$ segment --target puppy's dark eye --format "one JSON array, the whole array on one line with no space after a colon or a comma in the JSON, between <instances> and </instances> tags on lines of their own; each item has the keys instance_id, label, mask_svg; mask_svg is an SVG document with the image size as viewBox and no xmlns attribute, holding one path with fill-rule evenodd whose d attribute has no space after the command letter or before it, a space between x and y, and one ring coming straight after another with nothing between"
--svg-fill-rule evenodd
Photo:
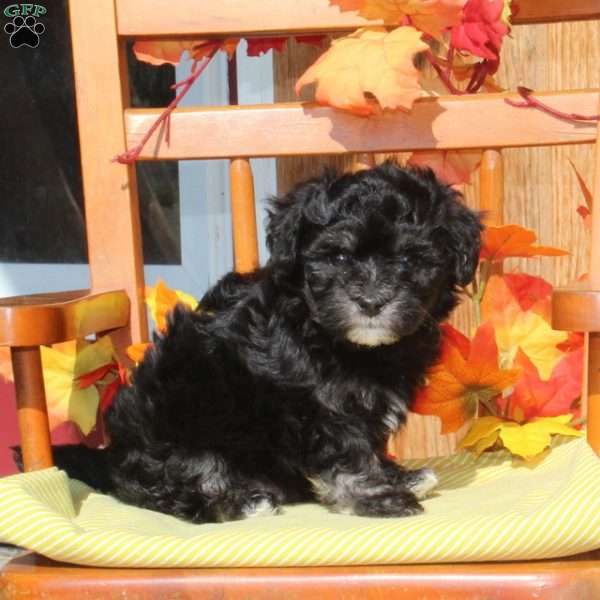
<instances>
[{"instance_id":1,"label":"puppy's dark eye","mask_svg":"<svg viewBox=\"0 0 600 600\"><path fill-rule=\"evenodd\" d=\"M411 265L411 261L410 257L406 256L400 256L396 258L396 262L400 268L406 268Z\"/></svg>"},{"instance_id":2,"label":"puppy's dark eye","mask_svg":"<svg viewBox=\"0 0 600 600\"><path fill-rule=\"evenodd\" d=\"M351 258L350 254L342 252L336 254L332 257L332 261L337 264L344 265L342 264L347 264L349 263Z\"/></svg>"}]
</instances>

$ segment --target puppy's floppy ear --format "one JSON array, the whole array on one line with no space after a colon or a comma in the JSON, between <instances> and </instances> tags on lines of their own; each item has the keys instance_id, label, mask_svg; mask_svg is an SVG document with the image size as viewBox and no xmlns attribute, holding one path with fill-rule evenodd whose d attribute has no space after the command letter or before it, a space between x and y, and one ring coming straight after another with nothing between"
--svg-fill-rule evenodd
<instances>
[{"instance_id":1,"label":"puppy's floppy ear","mask_svg":"<svg viewBox=\"0 0 600 600\"><path fill-rule=\"evenodd\" d=\"M457 194L451 202L447 216L447 223L445 227L450 235L451 240L450 245L454 255L454 266L456 282L458 286L465 286L473 281L479 262L481 239L481 234L483 229L480 216L468 208L458 199L461 196Z\"/></svg>"},{"instance_id":2,"label":"puppy's floppy ear","mask_svg":"<svg viewBox=\"0 0 600 600\"><path fill-rule=\"evenodd\" d=\"M266 229L266 243L271 255L272 261L280 263L294 263L297 258L304 231L307 225L314 224L323 225L327 222L330 209L327 192L333 174L327 173L322 177L310 180L297 186L283 198L271 198Z\"/></svg>"}]
</instances>

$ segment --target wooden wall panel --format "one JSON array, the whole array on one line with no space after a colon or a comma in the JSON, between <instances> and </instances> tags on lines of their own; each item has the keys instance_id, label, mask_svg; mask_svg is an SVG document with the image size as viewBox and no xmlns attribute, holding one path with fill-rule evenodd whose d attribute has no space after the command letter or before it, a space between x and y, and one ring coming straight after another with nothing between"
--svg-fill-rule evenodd
<instances>
[{"instance_id":1,"label":"wooden wall panel","mask_svg":"<svg viewBox=\"0 0 600 600\"><path fill-rule=\"evenodd\" d=\"M543 277L557 285L567 284L588 269L589 242L575 208L584 202L568 160L572 160L590 184L593 170L593 147L588 145L549 148L515 149L505 150L505 222L520 224L538 231L539 243L568 249L572 254L567 257L507 261L506 270L518 269ZM600 70L597 65L597 58L600 54L600 23L596 21L514 27L511 38L505 42L498 82L508 90L522 84L539 91L575 89L600 86ZM439 421L433 417L414 416L405 432L397 437L394 449L402 458L452 453L459 435L440 436ZM288 49L275 59L276 101L296 99L293 87L295 81L320 53L317 49L291 43ZM343 168L352 163L352 157L279 158L277 171L279 192L287 191L296 181L320 173L326 164ZM467 301L455 312L453 323L467 333L472 327L471 308ZM476 176L472 185L466 187L465 194L469 206L477 206L478 185Z\"/></svg>"}]
</instances>

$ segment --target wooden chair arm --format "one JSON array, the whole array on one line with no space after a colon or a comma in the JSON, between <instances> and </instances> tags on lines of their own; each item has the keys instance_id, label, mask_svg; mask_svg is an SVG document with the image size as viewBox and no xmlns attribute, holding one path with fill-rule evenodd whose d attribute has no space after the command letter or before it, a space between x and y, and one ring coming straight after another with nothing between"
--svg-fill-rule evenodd
<instances>
[{"instance_id":1,"label":"wooden chair arm","mask_svg":"<svg viewBox=\"0 0 600 600\"><path fill-rule=\"evenodd\" d=\"M0 346L22 347L31 346L48 345L68 340L82 338L90 334L124 327L129 322L129 298L123 290L92 294L87 290L75 291L14 297L0 299Z\"/></svg>"},{"instance_id":2,"label":"wooden chair arm","mask_svg":"<svg viewBox=\"0 0 600 600\"><path fill-rule=\"evenodd\" d=\"M50 435L40 350L39 346L82 338L90 334L122 328L128 324L130 303L127 294L121 290L90 295L89 289L66 292L23 296L0 299L0 346L10 346L16 396L24 469L28 471L47 468L53 465Z\"/></svg>"},{"instance_id":3,"label":"wooden chair arm","mask_svg":"<svg viewBox=\"0 0 600 600\"><path fill-rule=\"evenodd\" d=\"M552 298L552 325L554 329L566 331L600 332L600 289L594 289L586 281L568 288L558 288L553 291Z\"/></svg>"},{"instance_id":4,"label":"wooden chair arm","mask_svg":"<svg viewBox=\"0 0 600 600\"><path fill-rule=\"evenodd\" d=\"M572 331L582 331L588 333L587 349L587 440L599 456L600 454L600 290L588 282L582 282L570 288L555 289L552 296L552 325L554 329Z\"/></svg>"}]
</instances>

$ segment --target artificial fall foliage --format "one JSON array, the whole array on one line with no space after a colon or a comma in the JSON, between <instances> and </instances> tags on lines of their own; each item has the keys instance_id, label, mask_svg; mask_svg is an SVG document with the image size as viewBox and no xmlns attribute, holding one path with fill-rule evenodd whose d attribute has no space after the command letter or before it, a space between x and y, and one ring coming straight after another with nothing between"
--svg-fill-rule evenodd
<instances>
[{"instance_id":1,"label":"artificial fall foliage","mask_svg":"<svg viewBox=\"0 0 600 600\"><path fill-rule=\"evenodd\" d=\"M537 238L536 234L532 231L516 225L506 225L498 227L492 226L488 226L483 233L481 259L493 262L499 262L506 258L513 257L554 256L561 256L569 254L566 251L556 248L535 245Z\"/></svg>"},{"instance_id":2,"label":"artificial fall foliage","mask_svg":"<svg viewBox=\"0 0 600 600\"><path fill-rule=\"evenodd\" d=\"M350 35L333 41L330 50L321 56L302 76L295 85L297 94L304 85L317 83L315 97L317 102L343 109L365 116L375 114L384 109L411 108L413 101L423 93L418 84L419 72L414 65L415 55L429 47L421 39L421 33L415 28L407 26L387 32L386 28L363 28ZM378 101L373 103L368 95L372 95Z\"/></svg>"},{"instance_id":3,"label":"artificial fall foliage","mask_svg":"<svg viewBox=\"0 0 600 600\"><path fill-rule=\"evenodd\" d=\"M460 151L456 150L446 150L442 151L414 151L407 162L410 166L427 167L433 169L440 178L450 185L459 185L471 183L471 176L481 162L482 152L478 150L468 151L464 150Z\"/></svg>"},{"instance_id":4,"label":"artificial fall foliage","mask_svg":"<svg viewBox=\"0 0 600 600\"><path fill-rule=\"evenodd\" d=\"M51 430L65 421L73 421L86 436L96 425L96 418L101 396L97 383L114 378L114 371L117 367L113 345L109 336L105 336L90 344L83 340L67 342L50 347L42 346L41 351L46 399Z\"/></svg>"},{"instance_id":5,"label":"artificial fall foliage","mask_svg":"<svg viewBox=\"0 0 600 600\"><path fill-rule=\"evenodd\" d=\"M467 435L460 446L479 454L485 450L503 447L525 460L530 460L544 452L555 434L577 436L582 433L568 425L578 413L582 390L583 366L582 334L554 331L550 324L552 286L542 278L520 273L493 274L492 265L510 257L562 256L568 253L558 249L535 245L536 233L515 225L489 227L484 234L480 257L481 265L472 292L477 330L472 341L449 326L445 326L440 359L428 374L427 385L419 391L414 409L418 413L438 416L442 422L442 433L457 431L470 418L476 416ZM461 356L464 364L455 365Z\"/></svg>"},{"instance_id":6,"label":"artificial fall foliage","mask_svg":"<svg viewBox=\"0 0 600 600\"><path fill-rule=\"evenodd\" d=\"M444 340L440 361L430 369L427 378L427 385L418 392L413 408L417 413L441 417L443 434L455 431L476 414L479 405L487 406L507 388L515 384L520 374L519 369L503 369L499 367L498 352L493 327L487 323L479 327L471 342L447 324L444 329Z\"/></svg>"},{"instance_id":7,"label":"artificial fall foliage","mask_svg":"<svg viewBox=\"0 0 600 600\"><path fill-rule=\"evenodd\" d=\"M540 455L550 446L552 435L559 435L577 437L581 437L583 433L569 425L573 415L567 414L554 417L534 418L530 421L523 424L493 416L488 416L477 419L468 433L460 443L459 447L468 449L479 455L486 450L496 447L504 447L513 454L529 461Z\"/></svg>"},{"instance_id":8,"label":"artificial fall foliage","mask_svg":"<svg viewBox=\"0 0 600 600\"><path fill-rule=\"evenodd\" d=\"M159 332L165 332L167 328L167 322L169 314L177 304L182 304L192 309L196 309L198 305L198 300L191 295L179 290L171 290L162 280L158 280L154 287L146 286L145 297L146 303L150 310L151 316ZM140 362L143 358L145 353L152 345L151 343L137 343L129 346L126 350L127 356L136 364Z\"/></svg>"}]
</instances>

